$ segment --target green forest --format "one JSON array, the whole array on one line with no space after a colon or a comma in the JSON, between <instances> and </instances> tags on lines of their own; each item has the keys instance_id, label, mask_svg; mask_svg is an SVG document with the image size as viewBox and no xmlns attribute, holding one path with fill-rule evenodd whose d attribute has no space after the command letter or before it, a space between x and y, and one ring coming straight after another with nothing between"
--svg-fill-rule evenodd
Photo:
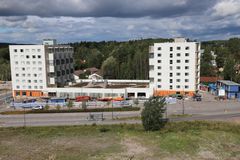
<instances>
[{"instance_id":1,"label":"green forest","mask_svg":"<svg viewBox=\"0 0 240 160\"><path fill-rule=\"evenodd\" d=\"M104 78L111 79L148 79L148 74L149 66L148 64L149 46L155 43L162 42L173 41L173 39L144 39L140 40L134 40L123 42L112 41L92 42L83 42L69 43L74 48L75 70L83 70L86 68L95 67L101 70ZM228 40L224 40L208 41L202 42L202 47L205 51L201 58L201 76L220 76L226 79L235 81L240 83L240 76L239 71L240 65L240 38L231 38ZM0 80L10 80L10 72L9 57L8 44L0 44ZM213 66L211 62L213 59L211 52L212 51L218 56L216 57L217 67Z\"/></svg>"}]
</instances>

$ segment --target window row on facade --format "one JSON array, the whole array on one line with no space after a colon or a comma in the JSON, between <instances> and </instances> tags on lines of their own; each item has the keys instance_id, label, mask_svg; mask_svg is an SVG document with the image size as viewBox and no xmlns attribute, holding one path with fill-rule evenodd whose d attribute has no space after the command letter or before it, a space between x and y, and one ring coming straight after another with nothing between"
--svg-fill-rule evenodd
<instances>
[{"instance_id":1,"label":"window row on facade","mask_svg":"<svg viewBox=\"0 0 240 160\"><path fill-rule=\"evenodd\" d=\"M41 52L41 49L14 49L15 54L16 53L19 52L24 53L22 52L27 52L27 53L31 51L32 52Z\"/></svg>"},{"instance_id":2,"label":"window row on facade","mask_svg":"<svg viewBox=\"0 0 240 160\"><path fill-rule=\"evenodd\" d=\"M43 89L43 86L30 86L32 85L26 86L24 85L23 84L22 89ZM18 85L15 87L18 89L20 89L20 86Z\"/></svg>"},{"instance_id":3,"label":"window row on facade","mask_svg":"<svg viewBox=\"0 0 240 160\"><path fill-rule=\"evenodd\" d=\"M36 74L37 73L31 74L29 73L25 74L27 73L23 73L21 74L17 73L16 76L17 77L21 77L19 76L26 77L32 77L30 76L37 77L42 77L42 73Z\"/></svg>"},{"instance_id":4,"label":"window row on facade","mask_svg":"<svg viewBox=\"0 0 240 160\"><path fill-rule=\"evenodd\" d=\"M189 89L189 86L187 85L185 85L181 87L180 85L176 85L176 88L179 89L183 88L184 86L185 89ZM171 91L173 89L173 85L170 85L169 88ZM162 88L162 85L158 85L158 88Z\"/></svg>"},{"instance_id":5,"label":"window row on facade","mask_svg":"<svg viewBox=\"0 0 240 160\"><path fill-rule=\"evenodd\" d=\"M173 51L174 49L179 50L184 50L182 49L188 50L191 48L188 46L183 47L179 46L175 47L169 47L169 51ZM157 50L162 50L162 47L158 47ZM165 47L164 46L164 48L165 48Z\"/></svg>"},{"instance_id":6,"label":"window row on facade","mask_svg":"<svg viewBox=\"0 0 240 160\"><path fill-rule=\"evenodd\" d=\"M33 83L31 82L38 83L43 83L43 80L35 80L27 79L29 80L24 79L22 80L21 81L22 83ZM20 81L19 79L16 79L16 82L19 83Z\"/></svg>"},{"instance_id":7,"label":"window row on facade","mask_svg":"<svg viewBox=\"0 0 240 160\"><path fill-rule=\"evenodd\" d=\"M15 65L21 64L22 65L26 65L24 64L31 65L37 65L35 64L41 65L42 63L42 61L21 61L19 64L19 61L15 61Z\"/></svg>"},{"instance_id":8,"label":"window row on facade","mask_svg":"<svg viewBox=\"0 0 240 160\"><path fill-rule=\"evenodd\" d=\"M181 63L183 61L179 60L176 60L176 63ZM183 62L188 63L191 61L187 59ZM173 60L169 60L169 64L173 64ZM159 60L156 62L161 63L162 63L162 60Z\"/></svg>"},{"instance_id":9,"label":"window row on facade","mask_svg":"<svg viewBox=\"0 0 240 160\"><path fill-rule=\"evenodd\" d=\"M185 84L186 83L189 82L189 79L184 79ZM181 79L176 79L176 82L180 83L181 81ZM173 79L169 79L169 83L173 83ZM158 79L158 82L162 82L162 79Z\"/></svg>"},{"instance_id":10,"label":"window row on facade","mask_svg":"<svg viewBox=\"0 0 240 160\"><path fill-rule=\"evenodd\" d=\"M176 76L181 76L181 74L182 73L178 72L177 71ZM184 73L185 76L189 76L189 73L187 72ZM169 73L169 77L173 77L173 73ZM163 74L160 72L158 72L157 75L160 76Z\"/></svg>"}]
</instances>

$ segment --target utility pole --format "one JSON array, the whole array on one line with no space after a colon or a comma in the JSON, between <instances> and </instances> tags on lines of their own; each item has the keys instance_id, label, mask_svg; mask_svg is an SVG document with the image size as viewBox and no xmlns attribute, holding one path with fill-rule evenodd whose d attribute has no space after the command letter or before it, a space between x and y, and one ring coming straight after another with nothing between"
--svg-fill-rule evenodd
<instances>
[{"instance_id":1,"label":"utility pole","mask_svg":"<svg viewBox=\"0 0 240 160\"><path fill-rule=\"evenodd\" d=\"M24 129L26 126L26 119L25 110L25 106L24 108Z\"/></svg>"},{"instance_id":2,"label":"utility pole","mask_svg":"<svg viewBox=\"0 0 240 160\"><path fill-rule=\"evenodd\" d=\"M183 87L183 91L182 104L182 112L183 116L185 113L185 108L184 99L185 95L184 90L184 85Z\"/></svg>"},{"instance_id":3,"label":"utility pole","mask_svg":"<svg viewBox=\"0 0 240 160\"><path fill-rule=\"evenodd\" d=\"M113 118L113 88L112 91L112 99L111 97L112 105L112 120Z\"/></svg>"}]
</instances>

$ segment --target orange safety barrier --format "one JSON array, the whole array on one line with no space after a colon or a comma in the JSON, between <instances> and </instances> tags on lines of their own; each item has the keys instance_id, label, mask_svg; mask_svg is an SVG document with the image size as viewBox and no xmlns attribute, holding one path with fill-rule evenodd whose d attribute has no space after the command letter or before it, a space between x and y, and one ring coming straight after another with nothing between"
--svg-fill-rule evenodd
<instances>
[{"instance_id":1,"label":"orange safety barrier","mask_svg":"<svg viewBox=\"0 0 240 160\"><path fill-rule=\"evenodd\" d=\"M166 90L154 90L154 96L166 96L173 95L178 93L190 96L193 96L195 92L193 91L180 91Z\"/></svg>"}]
</instances>

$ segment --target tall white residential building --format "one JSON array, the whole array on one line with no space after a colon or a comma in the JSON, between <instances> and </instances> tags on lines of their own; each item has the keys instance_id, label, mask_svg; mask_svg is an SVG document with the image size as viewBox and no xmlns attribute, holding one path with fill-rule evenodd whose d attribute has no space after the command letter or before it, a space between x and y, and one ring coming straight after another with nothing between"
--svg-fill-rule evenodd
<instances>
[{"instance_id":1,"label":"tall white residential building","mask_svg":"<svg viewBox=\"0 0 240 160\"><path fill-rule=\"evenodd\" d=\"M174 94L183 94L192 95L199 89L200 77L200 42L188 42L183 38L175 38L173 42L158 43L154 43L154 46L149 46L149 70L150 88L155 96L164 96Z\"/></svg>"},{"instance_id":2,"label":"tall white residential building","mask_svg":"<svg viewBox=\"0 0 240 160\"><path fill-rule=\"evenodd\" d=\"M36 97L43 96L43 90L49 87L56 87L65 85L67 82L71 82L73 79L74 66L73 65L73 48L67 45L56 45L56 41L52 39L52 43L48 38L47 42L42 43L46 45L9 45L11 68L12 82L13 96L31 96Z\"/></svg>"}]
</instances>

